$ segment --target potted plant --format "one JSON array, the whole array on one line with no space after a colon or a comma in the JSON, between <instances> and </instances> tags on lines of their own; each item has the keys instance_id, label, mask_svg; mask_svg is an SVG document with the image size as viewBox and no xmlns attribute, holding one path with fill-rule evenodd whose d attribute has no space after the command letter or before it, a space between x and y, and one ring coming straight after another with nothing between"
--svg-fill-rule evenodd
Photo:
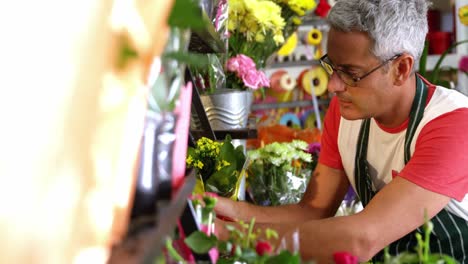
<instances>
[{"instance_id":1,"label":"potted plant","mask_svg":"<svg viewBox=\"0 0 468 264\"><path fill-rule=\"evenodd\" d=\"M217 16L222 17L227 15L228 19L224 21L229 31L220 33L227 35L227 54L208 55L211 62L209 67L203 70L192 70L196 85L202 95L201 98L210 123L216 129L242 128L246 126L251 104L253 100L252 91L260 91L263 95L263 89L271 85L263 70L269 57L279 49L287 37L295 31L306 13L315 7L315 2L308 0L229 0L218 2L222 5L227 3L229 10L227 14Z\"/></svg>"}]
</instances>

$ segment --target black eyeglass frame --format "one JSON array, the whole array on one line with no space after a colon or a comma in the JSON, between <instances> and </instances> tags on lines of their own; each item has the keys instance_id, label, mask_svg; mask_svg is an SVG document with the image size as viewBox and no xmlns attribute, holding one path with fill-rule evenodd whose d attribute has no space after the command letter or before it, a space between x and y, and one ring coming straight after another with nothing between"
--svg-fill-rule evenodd
<instances>
[{"instance_id":1,"label":"black eyeglass frame","mask_svg":"<svg viewBox=\"0 0 468 264\"><path fill-rule=\"evenodd\" d=\"M354 76L349 73L343 71L339 69L336 69L332 64L325 61L323 59L328 58L328 54L326 54L319 59L321 65L330 76L335 72L336 72L341 80L346 84L350 86L356 86L357 82L359 82L360 81L385 65L389 62L394 60L398 58L404 54L400 53L395 55L389 59L386 60L379 65L368 72L359 77ZM354 83L352 84L346 83L341 76L341 74L344 74L348 76L352 79ZM327 69L326 65L327 65L334 71L330 73Z\"/></svg>"}]
</instances>

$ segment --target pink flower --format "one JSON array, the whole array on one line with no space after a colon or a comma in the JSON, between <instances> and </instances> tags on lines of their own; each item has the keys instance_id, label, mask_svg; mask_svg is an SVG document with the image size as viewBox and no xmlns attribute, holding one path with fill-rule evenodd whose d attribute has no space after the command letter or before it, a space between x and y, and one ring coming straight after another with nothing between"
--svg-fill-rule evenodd
<instances>
[{"instance_id":1,"label":"pink flower","mask_svg":"<svg viewBox=\"0 0 468 264\"><path fill-rule=\"evenodd\" d=\"M260 77L260 83L261 87L270 87L270 81L268 77L266 76L265 72L261 71L258 72L258 73Z\"/></svg>"},{"instance_id":2,"label":"pink flower","mask_svg":"<svg viewBox=\"0 0 468 264\"><path fill-rule=\"evenodd\" d=\"M227 62L227 67L228 71L235 72L237 72L238 71L240 66L239 62L236 57L232 57L234 58L230 58Z\"/></svg>"},{"instance_id":3,"label":"pink flower","mask_svg":"<svg viewBox=\"0 0 468 264\"><path fill-rule=\"evenodd\" d=\"M236 56L239 62L241 70L242 69L247 70L256 69L256 65L254 61L249 57L245 55L241 54L237 56Z\"/></svg>"},{"instance_id":4,"label":"pink flower","mask_svg":"<svg viewBox=\"0 0 468 264\"><path fill-rule=\"evenodd\" d=\"M201 224L200 227L200 231L201 231L207 235L210 236L211 234L211 230L209 226L204 224Z\"/></svg>"},{"instance_id":5,"label":"pink flower","mask_svg":"<svg viewBox=\"0 0 468 264\"><path fill-rule=\"evenodd\" d=\"M241 54L231 58L227 61L227 67L228 71L235 72L240 76L251 70L256 68L255 62L249 57L245 55Z\"/></svg>"},{"instance_id":6,"label":"pink flower","mask_svg":"<svg viewBox=\"0 0 468 264\"><path fill-rule=\"evenodd\" d=\"M464 72L468 72L468 56L463 56L460 61L459 64L459 70Z\"/></svg>"},{"instance_id":7,"label":"pink flower","mask_svg":"<svg viewBox=\"0 0 468 264\"><path fill-rule=\"evenodd\" d=\"M226 66L228 71L236 73L237 77L241 78L245 86L252 89L257 89L261 87L270 87L270 82L268 78L265 73L256 69L256 65L254 61L249 57L245 55L241 54L236 56L229 59Z\"/></svg>"},{"instance_id":8,"label":"pink flower","mask_svg":"<svg viewBox=\"0 0 468 264\"><path fill-rule=\"evenodd\" d=\"M272 252L272 247L268 242L264 241L258 241L256 245L255 249L258 255L263 256L264 254L268 254Z\"/></svg>"},{"instance_id":9,"label":"pink flower","mask_svg":"<svg viewBox=\"0 0 468 264\"><path fill-rule=\"evenodd\" d=\"M260 75L258 71L254 69L251 69L243 74L241 77L245 85L246 86L253 89L257 89L260 87L261 79Z\"/></svg>"},{"instance_id":10,"label":"pink flower","mask_svg":"<svg viewBox=\"0 0 468 264\"><path fill-rule=\"evenodd\" d=\"M218 248L214 247L215 248L210 249L208 253L211 259L211 263L217 263L217 261L219 257L219 252Z\"/></svg>"},{"instance_id":11,"label":"pink flower","mask_svg":"<svg viewBox=\"0 0 468 264\"><path fill-rule=\"evenodd\" d=\"M358 258L355 256L347 252L337 252L333 254L333 257L336 264L357 264L358 262Z\"/></svg>"}]
</instances>

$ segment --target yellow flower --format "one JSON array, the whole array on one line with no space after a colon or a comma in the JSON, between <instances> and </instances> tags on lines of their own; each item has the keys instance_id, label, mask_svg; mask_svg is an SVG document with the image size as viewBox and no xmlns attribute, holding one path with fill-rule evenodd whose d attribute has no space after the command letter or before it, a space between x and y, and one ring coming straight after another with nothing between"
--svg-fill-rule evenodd
<instances>
[{"instance_id":1,"label":"yellow flower","mask_svg":"<svg viewBox=\"0 0 468 264\"><path fill-rule=\"evenodd\" d=\"M299 18L295 16L292 18L293 23L296 25L301 25L302 24L302 20Z\"/></svg>"},{"instance_id":2,"label":"yellow flower","mask_svg":"<svg viewBox=\"0 0 468 264\"><path fill-rule=\"evenodd\" d=\"M278 45L284 42L285 40L283 35L282 32L277 32L273 37L274 40L277 45Z\"/></svg>"},{"instance_id":3,"label":"yellow flower","mask_svg":"<svg viewBox=\"0 0 468 264\"><path fill-rule=\"evenodd\" d=\"M261 33L263 32L257 32L257 34L255 36L255 41L258 42L264 42L265 38L265 36Z\"/></svg>"},{"instance_id":4,"label":"yellow flower","mask_svg":"<svg viewBox=\"0 0 468 264\"><path fill-rule=\"evenodd\" d=\"M218 171L225 167L230 165L231 164L227 161L225 160L221 160L223 161L218 162L216 170Z\"/></svg>"},{"instance_id":5,"label":"yellow flower","mask_svg":"<svg viewBox=\"0 0 468 264\"><path fill-rule=\"evenodd\" d=\"M201 161L198 161L196 165L195 163L195 167L199 169L202 169L204 165Z\"/></svg>"},{"instance_id":6,"label":"yellow flower","mask_svg":"<svg viewBox=\"0 0 468 264\"><path fill-rule=\"evenodd\" d=\"M287 4L290 9L294 11L297 15L302 16L304 16L306 12L307 12L313 9L316 5L315 1L309 0L274 0L281 3Z\"/></svg>"},{"instance_id":7,"label":"yellow flower","mask_svg":"<svg viewBox=\"0 0 468 264\"><path fill-rule=\"evenodd\" d=\"M193 161L193 160L192 156L189 155L186 160L186 163L189 165L191 165Z\"/></svg>"}]
</instances>

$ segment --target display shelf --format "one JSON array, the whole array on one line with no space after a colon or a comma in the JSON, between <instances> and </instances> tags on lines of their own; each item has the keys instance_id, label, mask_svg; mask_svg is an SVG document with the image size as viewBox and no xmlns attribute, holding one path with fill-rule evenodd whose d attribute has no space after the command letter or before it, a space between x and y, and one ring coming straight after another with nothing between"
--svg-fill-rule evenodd
<instances>
[{"instance_id":1,"label":"display shelf","mask_svg":"<svg viewBox=\"0 0 468 264\"><path fill-rule=\"evenodd\" d=\"M222 139L226 137L228 135L230 135L232 139L247 139L256 138L257 136L257 130L255 129L246 128L244 129L234 129L218 130L214 130L215 137L218 139ZM191 133L193 137L198 138L205 136L205 131L197 130L192 130Z\"/></svg>"},{"instance_id":2,"label":"display shelf","mask_svg":"<svg viewBox=\"0 0 468 264\"><path fill-rule=\"evenodd\" d=\"M278 102L272 103L259 103L252 106L252 110L254 111L271 109L286 108L306 107L310 107L314 105L312 100L301 100L299 101L284 102L276 103ZM327 105L329 104L329 100L321 99L319 99L318 102L319 105Z\"/></svg>"},{"instance_id":3,"label":"display shelf","mask_svg":"<svg viewBox=\"0 0 468 264\"><path fill-rule=\"evenodd\" d=\"M328 22L323 18L316 16L309 16L305 18L300 26L328 26Z\"/></svg>"},{"instance_id":4,"label":"display shelf","mask_svg":"<svg viewBox=\"0 0 468 264\"><path fill-rule=\"evenodd\" d=\"M268 68L271 69L287 68L296 67L308 67L320 65L320 64L319 60L302 60L298 61L294 61L276 62L271 64Z\"/></svg>"}]
</instances>

